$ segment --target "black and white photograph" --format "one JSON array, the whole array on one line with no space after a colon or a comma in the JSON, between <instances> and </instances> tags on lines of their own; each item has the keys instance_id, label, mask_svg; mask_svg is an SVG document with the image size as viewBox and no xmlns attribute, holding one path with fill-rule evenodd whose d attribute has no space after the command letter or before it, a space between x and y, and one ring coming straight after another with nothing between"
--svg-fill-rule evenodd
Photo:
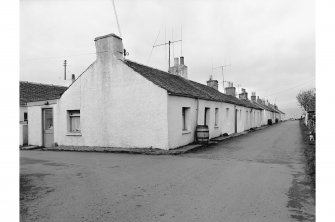
<instances>
[{"instance_id":1,"label":"black and white photograph","mask_svg":"<svg viewBox=\"0 0 335 222\"><path fill-rule=\"evenodd\" d=\"M173 222L188 221L211 222L316 222L316 200L317 186L316 145L321 138L319 131L319 111L316 107L316 0L310 0L68 0L18 0L18 48L17 77L14 84L17 97L11 98L16 110L15 117L19 116L15 139L12 143L18 169L10 173L18 179L13 185L17 194L17 215L2 221L41 222ZM323 117L332 118L332 114Z\"/></svg>"}]
</instances>

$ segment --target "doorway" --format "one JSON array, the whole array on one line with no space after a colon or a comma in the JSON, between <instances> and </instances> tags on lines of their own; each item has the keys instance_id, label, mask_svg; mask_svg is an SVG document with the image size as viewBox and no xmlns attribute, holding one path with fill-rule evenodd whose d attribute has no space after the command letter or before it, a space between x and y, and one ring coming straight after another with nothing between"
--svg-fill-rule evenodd
<instances>
[{"instance_id":1,"label":"doorway","mask_svg":"<svg viewBox=\"0 0 335 222\"><path fill-rule=\"evenodd\" d=\"M237 133L237 117L238 111L239 110L235 109L235 133Z\"/></svg>"},{"instance_id":2,"label":"doorway","mask_svg":"<svg viewBox=\"0 0 335 222\"><path fill-rule=\"evenodd\" d=\"M209 125L210 117L210 108L206 107L204 113L204 125L208 125L207 126Z\"/></svg>"},{"instance_id":3,"label":"doorway","mask_svg":"<svg viewBox=\"0 0 335 222\"><path fill-rule=\"evenodd\" d=\"M43 146L46 147L52 147L54 143L54 134L53 115L53 110L52 108L42 109L42 126L43 142Z\"/></svg>"}]
</instances>

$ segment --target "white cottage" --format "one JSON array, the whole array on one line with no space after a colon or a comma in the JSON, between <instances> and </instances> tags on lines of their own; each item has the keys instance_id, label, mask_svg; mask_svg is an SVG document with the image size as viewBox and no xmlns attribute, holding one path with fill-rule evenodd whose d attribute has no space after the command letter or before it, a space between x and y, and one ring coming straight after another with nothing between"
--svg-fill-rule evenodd
<instances>
[{"instance_id":1,"label":"white cottage","mask_svg":"<svg viewBox=\"0 0 335 222\"><path fill-rule=\"evenodd\" d=\"M263 108L245 99L239 99L235 97L235 87L227 88L227 95L217 91L217 80L208 80L207 86L187 79L187 67L184 63L184 58L176 59L174 66L170 69L170 73L156 69L125 59L122 39L113 34L95 38L97 58L69 87L54 104L32 104L28 107L29 121L36 123L30 127L41 128L37 130L29 130L29 140L36 145L51 146L53 142L65 146L88 146L138 148L149 148L172 149L189 144L195 141L195 131L197 125L208 125L210 138L217 137L225 133L230 134L244 131L252 128L261 126L264 122ZM44 118L52 118L53 123L53 131L46 136L40 126L48 125L48 119L43 119L42 113L49 109Z\"/></svg>"},{"instance_id":2,"label":"white cottage","mask_svg":"<svg viewBox=\"0 0 335 222\"><path fill-rule=\"evenodd\" d=\"M31 144L33 144L36 142L34 140L30 141L28 137L29 119L29 114L28 109L29 103L31 107L32 106L38 104L42 104L47 102L52 103L58 99L61 95L67 88L67 87L55 85L37 83L24 81L20 81L20 146ZM40 125L38 125L30 128L32 131L36 130L40 130ZM32 124L36 124L35 118ZM38 119L41 119L40 115Z\"/></svg>"}]
</instances>

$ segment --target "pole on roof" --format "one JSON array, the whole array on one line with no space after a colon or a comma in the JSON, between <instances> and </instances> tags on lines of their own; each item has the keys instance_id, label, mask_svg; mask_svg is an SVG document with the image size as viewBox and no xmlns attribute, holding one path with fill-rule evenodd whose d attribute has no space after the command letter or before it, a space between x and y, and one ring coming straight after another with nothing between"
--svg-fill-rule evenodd
<instances>
[{"instance_id":1,"label":"pole on roof","mask_svg":"<svg viewBox=\"0 0 335 222\"><path fill-rule=\"evenodd\" d=\"M64 80L66 80L66 70L67 64L67 60L64 60Z\"/></svg>"},{"instance_id":2,"label":"pole on roof","mask_svg":"<svg viewBox=\"0 0 335 222\"><path fill-rule=\"evenodd\" d=\"M177 40L173 41L170 41L160 44L152 46L154 47L152 48L160 46L167 45L169 46L169 51L168 66L168 73L170 69L170 53L171 55L170 50L171 52L170 48L171 44L173 44L177 42L181 42L183 40Z\"/></svg>"},{"instance_id":3,"label":"pole on roof","mask_svg":"<svg viewBox=\"0 0 335 222\"><path fill-rule=\"evenodd\" d=\"M168 65L168 72L170 72L170 49L171 41L168 42L169 48L169 52Z\"/></svg>"}]
</instances>

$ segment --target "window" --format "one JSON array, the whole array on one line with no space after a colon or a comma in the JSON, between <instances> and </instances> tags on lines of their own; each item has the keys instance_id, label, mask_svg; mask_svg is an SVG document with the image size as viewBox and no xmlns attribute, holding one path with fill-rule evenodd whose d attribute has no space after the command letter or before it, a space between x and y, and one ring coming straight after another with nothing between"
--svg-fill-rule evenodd
<instances>
[{"instance_id":1,"label":"window","mask_svg":"<svg viewBox=\"0 0 335 222\"><path fill-rule=\"evenodd\" d=\"M215 126L218 126L219 119L218 121L219 115L219 109L217 108L215 108Z\"/></svg>"},{"instance_id":2,"label":"window","mask_svg":"<svg viewBox=\"0 0 335 222\"><path fill-rule=\"evenodd\" d=\"M189 114L190 108L188 107L182 107L182 130L184 131L188 131L189 129Z\"/></svg>"},{"instance_id":3,"label":"window","mask_svg":"<svg viewBox=\"0 0 335 222\"><path fill-rule=\"evenodd\" d=\"M24 112L24 121L28 121L28 113L26 112Z\"/></svg>"},{"instance_id":4,"label":"window","mask_svg":"<svg viewBox=\"0 0 335 222\"><path fill-rule=\"evenodd\" d=\"M81 131L80 124L80 110L70 110L72 111L68 111L69 117L69 132L78 133Z\"/></svg>"},{"instance_id":5,"label":"window","mask_svg":"<svg viewBox=\"0 0 335 222\"><path fill-rule=\"evenodd\" d=\"M204 116L204 125L207 125L208 127L209 123L210 118L209 120L210 116L210 108L206 107L205 109Z\"/></svg>"}]
</instances>

